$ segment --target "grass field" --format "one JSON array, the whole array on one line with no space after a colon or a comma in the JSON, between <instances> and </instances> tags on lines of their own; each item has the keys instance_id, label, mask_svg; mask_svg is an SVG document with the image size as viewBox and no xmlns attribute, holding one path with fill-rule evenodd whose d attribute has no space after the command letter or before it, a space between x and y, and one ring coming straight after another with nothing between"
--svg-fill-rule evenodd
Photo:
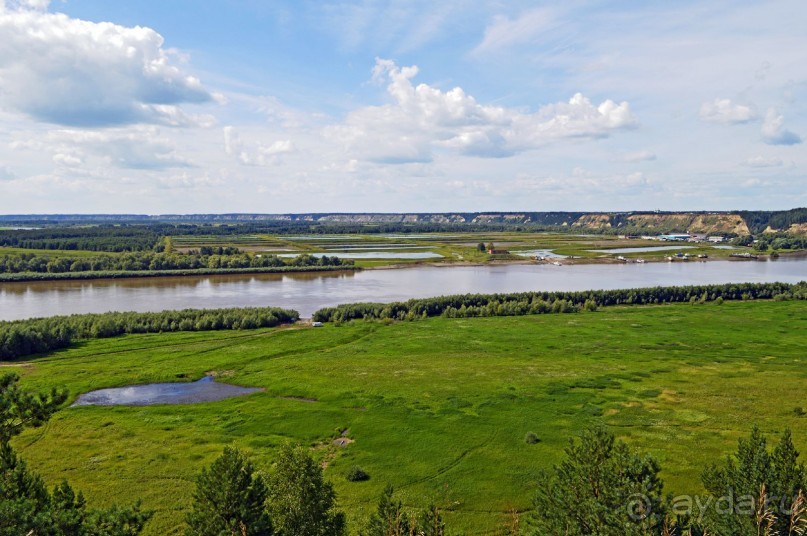
<instances>
[{"instance_id":1,"label":"grass field","mask_svg":"<svg viewBox=\"0 0 807 536\"><path fill-rule=\"evenodd\" d=\"M316 329L300 327L256 331L162 334L92 341L16 367L25 386L36 389L65 385L73 395L98 388L159 381L186 381L216 370L233 383L266 389L245 398L188 406L66 408L42 429L28 431L14 443L31 465L53 485L64 478L86 493L91 503L128 502L137 497L157 512L147 531L150 535L178 534L190 499L195 475L230 443L248 449L260 467L268 468L275 448L285 440L311 445L322 460L354 533L373 508L386 481L393 483L408 506L422 507L432 500L448 510L449 527L467 534L494 534L509 509L528 510L538 472L556 462L569 438L590 424L605 423L620 437L660 458L669 492L698 492L702 467L733 450L738 437L747 435L753 423L775 436L789 426L801 451L807 450L807 419L793 411L803 404L807 380L807 302L728 302L718 304L611 308L592 313L475 319L436 319L390 324L360 322ZM349 483L343 474L356 463L372 475L368 482ZM343 428L354 442L340 448L331 442ZM542 442L526 445L524 435L533 430Z\"/></svg>"}]
</instances>

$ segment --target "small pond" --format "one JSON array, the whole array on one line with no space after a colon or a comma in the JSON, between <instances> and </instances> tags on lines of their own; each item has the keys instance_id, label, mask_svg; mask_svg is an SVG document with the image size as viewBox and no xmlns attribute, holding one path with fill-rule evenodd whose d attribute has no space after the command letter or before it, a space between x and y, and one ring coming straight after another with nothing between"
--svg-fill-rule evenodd
<instances>
[{"instance_id":1,"label":"small pond","mask_svg":"<svg viewBox=\"0 0 807 536\"><path fill-rule=\"evenodd\" d=\"M189 404L216 401L234 397L248 395L262 390L258 388L249 388L216 382L212 376L207 376L197 381L190 383L160 383L130 386L126 387L101 389L83 394L78 397L72 406L111 406L115 405L136 406L142 406L164 404Z\"/></svg>"}]
</instances>

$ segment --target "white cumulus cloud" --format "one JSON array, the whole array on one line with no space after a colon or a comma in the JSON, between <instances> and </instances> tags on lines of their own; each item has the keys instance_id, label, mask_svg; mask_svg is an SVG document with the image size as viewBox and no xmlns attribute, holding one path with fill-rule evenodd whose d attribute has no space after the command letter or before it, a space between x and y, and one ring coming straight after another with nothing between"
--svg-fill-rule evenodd
<instances>
[{"instance_id":1,"label":"white cumulus cloud","mask_svg":"<svg viewBox=\"0 0 807 536\"><path fill-rule=\"evenodd\" d=\"M503 157L534 149L558 140L572 138L592 139L606 137L615 130L635 127L638 123L627 102L617 103L608 99L597 106L578 92L567 102L546 105L533 114L521 110L481 104L459 87L447 91L422 83L414 86L412 79L419 73L416 66L400 67L390 60L378 59L373 72L374 79L388 82L387 89L391 102L385 105L364 107L350 113L342 124L329 127L324 132L329 139L343 142L350 153L366 160L388 163L430 162L435 150L442 149L477 157Z\"/></svg>"},{"instance_id":2,"label":"white cumulus cloud","mask_svg":"<svg viewBox=\"0 0 807 536\"><path fill-rule=\"evenodd\" d=\"M765 143L771 145L793 145L802 143L802 138L797 134L784 128L784 116L775 109L769 108L762 126L761 133L762 138Z\"/></svg>"},{"instance_id":3,"label":"white cumulus cloud","mask_svg":"<svg viewBox=\"0 0 807 536\"><path fill-rule=\"evenodd\" d=\"M176 65L172 53L163 47L163 37L150 28L138 27L131 28L105 22L97 23L71 18L63 14L45 12L47 1L29 0L23 3L0 3L0 107L25 114L39 121L71 126L103 126L139 123L186 124L189 120L176 108L183 103L202 103L214 99L197 78L189 75Z\"/></svg>"},{"instance_id":4,"label":"white cumulus cloud","mask_svg":"<svg viewBox=\"0 0 807 536\"><path fill-rule=\"evenodd\" d=\"M749 122L756 119L756 114L751 106L733 103L730 99L722 99L718 98L711 102L703 103L700 110L700 116L702 120L713 122L727 124L740 124Z\"/></svg>"},{"instance_id":5,"label":"white cumulus cloud","mask_svg":"<svg viewBox=\"0 0 807 536\"><path fill-rule=\"evenodd\" d=\"M19 151L32 151L39 154L50 154L52 161L59 166L70 168L114 168L148 170L157 170L192 166L189 162L180 156L174 144L161 136L158 128L151 126L122 127L99 130L73 129L59 129L24 140L18 140L10 144L11 149Z\"/></svg>"}]
</instances>

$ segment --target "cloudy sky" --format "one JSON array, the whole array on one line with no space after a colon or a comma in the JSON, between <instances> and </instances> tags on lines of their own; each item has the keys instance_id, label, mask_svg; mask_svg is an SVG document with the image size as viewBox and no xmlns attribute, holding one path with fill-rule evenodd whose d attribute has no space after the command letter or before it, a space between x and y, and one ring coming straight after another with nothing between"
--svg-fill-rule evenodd
<instances>
[{"instance_id":1,"label":"cloudy sky","mask_svg":"<svg viewBox=\"0 0 807 536\"><path fill-rule=\"evenodd\" d=\"M0 0L0 213L159 213L500 210L781 209L807 205L807 15L802 0L634 2L607 1L339 0L189 0L117 2L106 0Z\"/></svg>"}]
</instances>

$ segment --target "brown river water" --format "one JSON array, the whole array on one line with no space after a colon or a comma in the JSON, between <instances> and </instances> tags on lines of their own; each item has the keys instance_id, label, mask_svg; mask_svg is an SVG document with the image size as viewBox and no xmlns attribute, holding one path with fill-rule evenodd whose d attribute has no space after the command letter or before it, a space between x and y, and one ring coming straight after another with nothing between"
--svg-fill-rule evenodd
<instances>
[{"instance_id":1,"label":"brown river water","mask_svg":"<svg viewBox=\"0 0 807 536\"><path fill-rule=\"evenodd\" d=\"M588 264L557 266L552 265L432 266L352 272L236 275L109 280L0 283L0 320L107 311L156 311L169 309L274 306L296 309L304 317L309 317L317 309L342 303L369 301L386 302L448 294L631 288L657 286L776 281L795 283L807 279L807 257L768 261L726 261L629 264Z\"/></svg>"}]
</instances>

